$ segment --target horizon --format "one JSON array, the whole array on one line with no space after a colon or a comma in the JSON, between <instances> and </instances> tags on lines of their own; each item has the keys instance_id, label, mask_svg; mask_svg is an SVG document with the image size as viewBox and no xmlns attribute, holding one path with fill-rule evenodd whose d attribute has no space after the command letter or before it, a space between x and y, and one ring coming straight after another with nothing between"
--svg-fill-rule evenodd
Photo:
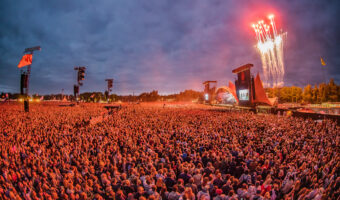
<instances>
[{"instance_id":1,"label":"horizon","mask_svg":"<svg viewBox=\"0 0 340 200\"><path fill-rule=\"evenodd\" d=\"M183 92L190 91L198 92L200 93L204 93L204 91L197 90L191 89L184 89L184 90L172 93L166 93L160 92L157 90L143 91L139 93L132 93L118 94L114 92L110 92L110 95L125 96L136 96L136 97L144 93L150 93L154 91L158 91L158 95L163 96L178 95ZM312 84L308 84L304 86L297 86L293 85L289 86L269 87L264 87L265 90L274 89L278 89L280 90L284 88L288 88L297 87L302 89L302 91L309 85L313 88L316 86L318 87L322 84L328 85L332 80L337 86L338 84L333 80L335 79L330 79L327 81L312 85ZM54 93L42 94L36 93L28 95L31 96L39 96L58 95L62 95L73 96L73 94L71 93L65 93L59 92L61 93ZM81 95L87 93L100 93L104 95L105 95L105 91L84 91L79 93ZM8 93L12 95L20 95L20 92L5 92L0 90L0 93ZM216 90L224 86L229 87L230 86L224 85L225 86L220 85L216 87Z\"/></svg>"}]
</instances>

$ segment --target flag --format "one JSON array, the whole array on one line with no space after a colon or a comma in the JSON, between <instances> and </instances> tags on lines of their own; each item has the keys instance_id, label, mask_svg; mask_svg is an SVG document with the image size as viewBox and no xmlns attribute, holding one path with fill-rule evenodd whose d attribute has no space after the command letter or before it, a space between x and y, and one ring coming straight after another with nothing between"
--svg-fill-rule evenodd
<instances>
[{"instance_id":1,"label":"flag","mask_svg":"<svg viewBox=\"0 0 340 200\"><path fill-rule=\"evenodd\" d=\"M326 64L322 57L320 57L322 66L326 66Z\"/></svg>"},{"instance_id":2,"label":"flag","mask_svg":"<svg viewBox=\"0 0 340 200\"><path fill-rule=\"evenodd\" d=\"M32 56L34 55L30 54L25 54L20 61L18 65L18 68L20 68L31 64L32 62Z\"/></svg>"}]
</instances>

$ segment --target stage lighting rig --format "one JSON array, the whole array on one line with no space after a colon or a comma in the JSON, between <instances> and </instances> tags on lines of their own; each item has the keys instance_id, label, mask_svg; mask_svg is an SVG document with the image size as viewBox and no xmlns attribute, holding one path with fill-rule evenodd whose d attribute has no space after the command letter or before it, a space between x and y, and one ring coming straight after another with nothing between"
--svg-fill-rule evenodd
<instances>
[{"instance_id":1,"label":"stage lighting rig","mask_svg":"<svg viewBox=\"0 0 340 200\"><path fill-rule=\"evenodd\" d=\"M85 78L85 73L86 67L82 66L77 66L79 67L74 67L74 70L78 71L77 72L77 83L78 84L74 85L74 92L75 98L77 101L79 94L79 87L83 85L83 82L82 82Z\"/></svg>"},{"instance_id":2,"label":"stage lighting rig","mask_svg":"<svg viewBox=\"0 0 340 200\"><path fill-rule=\"evenodd\" d=\"M41 50L41 48L40 46L36 46L34 47L26 48L23 53L24 55L24 57L23 58L30 55L31 60L30 61L24 60L20 61L19 65L17 66L20 68L26 66L27 66L27 69L22 71L21 72L21 76L20 91L21 95L25 95L24 102L24 108L25 112L29 112L29 101L28 97L29 93L29 79L31 68L32 60L34 51ZM26 61L27 62L23 65L20 65L22 61Z\"/></svg>"},{"instance_id":3,"label":"stage lighting rig","mask_svg":"<svg viewBox=\"0 0 340 200\"><path fill-rule=\"evenodd\" d=\"M104 80L107 81L107 91L105 93L107 97L107 101L109 102L109 95L112 90L113 86L113 80L115 79L108 79Z\"/></svg>"},{"instance_id":4,"label":"stage lighting rig","mask_svg":"<svg viewBox=\"0 0 340 200\"><path fill-rule=\"evenodd\" d=\"M80 85L84 84L82 82L85 78L85 73L86 67L80 66L82 67L76 67L73 69L77 70L77 81L79 85Z\"/></svg>"}]
</instances>

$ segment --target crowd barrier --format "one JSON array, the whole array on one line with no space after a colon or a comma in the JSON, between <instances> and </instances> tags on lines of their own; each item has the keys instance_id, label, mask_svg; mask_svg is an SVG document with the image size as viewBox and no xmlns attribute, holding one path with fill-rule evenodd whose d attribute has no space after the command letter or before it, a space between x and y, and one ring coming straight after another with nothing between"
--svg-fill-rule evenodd
<instances>
[{"instance_id":1,"label":"crowd barrier","mask_svg":"<svg viewBox=\"0 0 340 200\"><path fill-rule=\"evenodd\" d=\"M248 112L261 113L267 114L282 115L297 117L308 119L317 120L322 120L326 119L334 121L336 121L339 126L340 124L340 115L325 114L301 112L294 110L282 108L268 107L270 106L264 107L257 107L255 108L247 107L233 106L213 105L219 107L223 107L227 108L224 111ZM219 110L222 111L224 110Z\"/></svg>"},{"instance_id":2,"label":"crowd barrier","mask_svg":"<svg viewBox=\"0 0 340 200\"><path fill-rule=\"evenodd\" d=\"M336 121L339 126L340 122L340 116L338 115L325 114L313 113L307 113L295 111L293 111L292 114L293 118L294 117L309 118L315 120L320 120L327 119L331 120Z\"/></svg>"}]
</instances>

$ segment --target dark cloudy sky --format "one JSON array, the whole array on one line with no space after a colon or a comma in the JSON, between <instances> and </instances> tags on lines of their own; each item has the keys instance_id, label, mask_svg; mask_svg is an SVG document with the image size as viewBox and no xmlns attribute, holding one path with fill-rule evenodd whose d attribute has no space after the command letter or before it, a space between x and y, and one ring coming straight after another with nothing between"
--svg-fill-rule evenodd
<instances>
[{"instance_id":1,"label":"dark cloudy sky","mask_svg":"<svg viewBox=\"0 0 340 200\"><path fill-rule=\"evenodd\" d=\"M340 0L321 0L269 1L251 0L247 1L225 0L81 0L28 0L1 0L0 5L0 91L19 92L20 69L16 67L26 47L40 45L43 50L34 54L31 76L30 92L40 94L59 93L63 87L66 93L71 93L76 76L73 68L77 65L87 66L86 79L80 91L104 91L106 78L114 78L116 82L114 92L119 94L138 93L155 89L162 93L171 93L189 89L202 90L202 82L206 80L219 80L218 85L224 85L230 80L235 80L231 69L247 63L254 63L253 73L261 72L261 60L255 48L255 40L251 24L271 13L275 14L277 27L288 33L285 45L285 85L302 85L319 83L326 78L333 78L340 84L340 21ZM320 62L321 55L328 65L322 69Z\"/></svg>"}]
</instances>

